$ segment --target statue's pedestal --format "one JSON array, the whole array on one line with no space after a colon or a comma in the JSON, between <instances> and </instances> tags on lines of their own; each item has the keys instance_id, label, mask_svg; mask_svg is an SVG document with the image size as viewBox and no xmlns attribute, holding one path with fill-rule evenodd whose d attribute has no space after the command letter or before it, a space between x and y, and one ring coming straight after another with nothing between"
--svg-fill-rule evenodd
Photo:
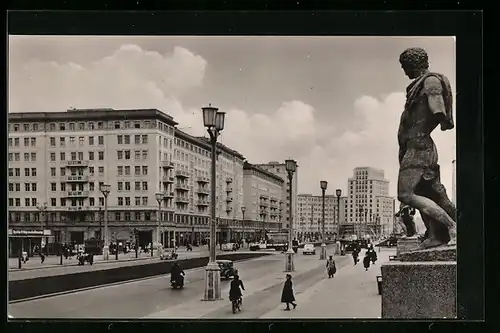
<instances>
[{"instance_id":1,"label":"statue's pedestal","mask_svg":"<svg viewBox=\"0 0 500 333\"><path fill-rule=\"evenodd\" d=\"M399 256L403 253L414 251L418 249L421 243L421 241L417 238L399 238L397 242L397 251L396 255Z\"/></svg>"},{"instance_id":2,"label":"statue's pedestal","mask_svg":"<svg viewBox=\"0 0 500 333\"><path fill-rule=\"evenodd\" d=\"M398 256L398 260L382 265L382 319L433 319L456 318L456 247L443 246L437 248L408 252Z\"/></svg>"}]
</instances>

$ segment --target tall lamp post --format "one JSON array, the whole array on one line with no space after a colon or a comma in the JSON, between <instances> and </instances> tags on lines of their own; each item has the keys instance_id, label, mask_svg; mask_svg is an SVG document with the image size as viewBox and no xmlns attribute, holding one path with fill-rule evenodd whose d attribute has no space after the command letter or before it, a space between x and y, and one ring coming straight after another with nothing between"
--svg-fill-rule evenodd
<instances>
[{"instance_id":1,"label":"tall lamp post","mask_svg":"<svg viewBox=\"0 0 500 333\"><path fill-rule=\"evenodd\" d=\"M327 187L327 181L320 181L320 187L322 191L322 227L321 234L322 240L320 256L320 260L326 260L326 253L325 232L325 194Z\"/></svg>"},{"instance_id":2,"label":"tall lamp post","mask_svg":"<svg viewBox=\"0 0 500 333\"><path fill-rule=\"evenodd\" d=\"M156 192L158 193L155 193L155 197L158 203L158 218L156 236L156 241L158 248L158 254L160 257L162 249L160 245L161 241L161 232L162 222L161 224L162 217L162 213L161 206L162 202L166 199L166 197L165 193L160 192ZM153 258L153 245L151 251L151 255Z\"/></svg>"},{"instance_id":3,"label":"tall lamp post","mask_svg":"<svg viewBox=\"0 0 500 333\"><path fill-rule=\"evenodd\" d=\"M202 108L204 125L209 133L212 151L211 158L211 209L210 232L210 252L209 261L206 267L205 284L204 300L209 301L221 300L220 269L216 261L216 171L217 139L220 133L224 128L225 112L218 112L219 108L212 107L210 103L209 106Z\"/></svg>"},{"instance_id":4,"label":"tall lamp post","mask_svg":"<svg viewBox=\"0 0 500 333\"><path fill-rule=\"evenodd\" d=\"M245 236L245 217L246 207L244 206L241 207L242 217L242 236L243 246L244 248L246 243Z\"/></svg>"},{"instance_id":5,"label":"tall lamp post","mask_svg":"<svg viewBox=\"0 0 500 333\"><path fill-rule=\"evenodd\" d=\"M296 170L297 164L295 160L290 159L285 161L286 170L288 174L289 186L289 222L288 249L285 255L285 272L294 272L294 263L293 259L294 253L292 246L293 236L293 228L292 213L293 209L292 204L293 204L292 197L292 185L293 175Z\"/></svg>"},{"instance_id":6,"label":"tall lamp post","mask_svg":"<svg viewBox=\"0 0 500 333\"><path fill-rule=\"evenodd\" d=\"M46 202L41 205L37 206L37 209L40 211L43 218L44 219L41 219L42 230L44 230L47 224L47 213L46 215L47 208L47 204ZM48 239L49 238L45 237L45 254L48 254L47 249L48 251ZM43 246L40 246L40 251L42 251ZM43 241L43 236L42 239Z\"/></svg>"},{"instance_id":7,"label":"tall lamp post","mask_svg":"<svg viewBox=\"0 0 500 333\"><path fill-rule=\"evenodd\" d=\"M109 245L108 224L108 204L107 202L111 187L112 186L107 184L103 184L100 186L100 190L104 197L104 237L103 256L103 260L109 260Z\"/></svg>"},{"instance_id":8,"label":"tall lamp post","mask_svg":"<svg viewBox=\"0 0 500 333\"><path fill-rule=\"evenodd\" d=\"M336 189L337 203L337 236L336 234L337 239L340 238L340 198L342 194L342 190L340 189Z\"/></svg>"}]
</instances>

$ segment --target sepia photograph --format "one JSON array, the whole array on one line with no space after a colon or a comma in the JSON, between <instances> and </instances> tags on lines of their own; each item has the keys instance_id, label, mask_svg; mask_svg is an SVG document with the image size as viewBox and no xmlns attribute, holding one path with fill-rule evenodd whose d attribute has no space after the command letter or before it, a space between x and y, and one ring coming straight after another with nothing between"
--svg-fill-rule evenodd
<instances>
[{"instance_id":1,"label":"sepia photograph","mask_svg":"<svg viewBox=\"0 0 500 333\"><path fill-rule=\"evenodd\" d=\"M257 319L457 319L456 42L453 36L110 36L8 35L8 241L8 316L17 319L170 319L195 320L218 319L240 320Z\"/></svg>"}]
</instances>

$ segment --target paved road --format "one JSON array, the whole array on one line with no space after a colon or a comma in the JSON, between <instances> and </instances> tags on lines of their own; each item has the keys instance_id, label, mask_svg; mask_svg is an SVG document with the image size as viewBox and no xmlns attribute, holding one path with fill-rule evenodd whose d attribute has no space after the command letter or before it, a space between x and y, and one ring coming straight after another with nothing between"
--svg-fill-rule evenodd
<instances>
[{"instance_id":1,"label":"paved road","mask_svg":"<svg viewBox=\"0 0 500 333\"><path fill-rule=\"evenodd\" d=\"M48 298L24 302L9 304L8 312L15 318L120 318L165 319L226 318L238 320L244 319L269 318L380 318L380 297L377 293L376 275L380 275L380 266L395 250L383 250L379 255L379 261L366 272L360 263L354 267L350 256L336 257L338 270L334 279L327 279L323 260L319 261L317 256L305 256L301 254L295 256L296 271L292 273L296 298L299 305L296 310L284 312L280 299L284 278L284 256L279 254L237 263L235 263L245 284L243 311L233 315L228 297L229 281L223 281L222 288L224 300L213 302L201 302L204 289L204 269L186 271L186 287L182 290L171 290L168 276L164 276Z\"/></svg>"}]
</instances>

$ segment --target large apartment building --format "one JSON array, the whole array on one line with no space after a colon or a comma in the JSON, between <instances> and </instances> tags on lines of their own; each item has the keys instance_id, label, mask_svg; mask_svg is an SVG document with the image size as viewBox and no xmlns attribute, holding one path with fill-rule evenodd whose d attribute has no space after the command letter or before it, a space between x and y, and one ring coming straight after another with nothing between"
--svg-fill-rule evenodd
<instances>
[{"instance_id":1,"label":"large apartment building","mask_svg":"<svg viewBox=\"0 0 500 333\"><path fill-rule=\"evenodd\" d=\"M291 195L292 199L292 225L294 230L294 234L297 235L297 230L299 221L297 219L297 214L298 210L297 205L299 166L297 164L297 171L293 174L292 187L292 193L290 193L289 188L290 184L288 178L288 174L286 170L285 163L273 161L264 164L258 164L257 166L276 175L284 180L282 188L284 204L284 208L282 223L282 229L288 229L289 221L290 206L289 201Z\"/></svg>"},{"instance_id":2,"label":"large apartment building","mask_svg":"<svg viewBox=\"0 0 500 333\"><path fill-rule=\"evenodd\" d=\"M278 176L255 165L245 162L244 167L244 197L245 219L252 222L248 226L251 230L250 238L263 238L265 234L266 230L277 230L281 229L281 223L284 204L283 199L283 188L284 180Z\"/></svg>"},{"instance_id":3,"label":"large apartment building","mask_svg":"<svg viewBox=\"0 0 500 333\"><path fill-rule=\"evenodd\" d=\"M102 239L105 199L100 190L100 185L109 184L111 188L107 201L109 233L112 240L131 240L134 227L139 230L139 242L144 245L154 239L158 220L158 204L155 198L155 192L165 192L165 199L162 203L162 239L164 243L174 238L180 243L191 238L202 239L209 236L209 227L211 149L206 139L193 137L175 128L177 124L172 117L156 109L128 110L100 109L72 109L65 112L41 113L9 113L8 164L8 200L10 233L28 235L20 242L13 242L11 251L16 251L16 247L30 248L41 240L29 237L30 233L44 227L49 243L75 242L80 245L86 239L93 237ZM243 171L244 157L239 153L222 145L218 145L217 189L219 232L221 238L228 233L224 229L236 224L234 219L241 219L241 207L243 203Z\"/></svg>"},{"instance_id":4,"label":"large apartment building","mask_svg":"<svg viewBox=\"0 0 500 333\"><path fill-rule=\"evenodd\" d=\"M389 181L384 178L384 171L369 167L359 167L354 169L352 177L348 179L348 200L347 205L348 213L345 225L341 225L340 235L345 236L356 235L359 237L378 235L387 235L392 232L392 228L394 213L394 198L389 196Z\"/></svg>"},{"instance_id":5,"label":"large apartment building","mask_svg":"<svg viewBox=\"0 0 500 333\"><path fill-rule=\"evenodd\" d=\"M322 202L322 195L298 194L298 217L299 223L297 231L299 239L315 238L319 239L322 231ZM339 225L345 224L347 206L346 203L346 197L340 197L338 198L334 195L325 195L325 233L326 237L333 238L339 233Z\"/></svg>"}]
</instances>

